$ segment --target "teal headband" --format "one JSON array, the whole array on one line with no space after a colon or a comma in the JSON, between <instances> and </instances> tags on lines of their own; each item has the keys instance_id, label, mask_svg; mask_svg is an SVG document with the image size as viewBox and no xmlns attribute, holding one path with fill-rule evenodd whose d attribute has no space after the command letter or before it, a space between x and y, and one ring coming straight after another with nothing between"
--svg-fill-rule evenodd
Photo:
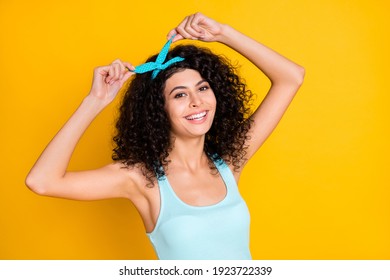
<instances>
[{"instance_id":1,"label":"teal headband","mask_svg":"<svg viewBox=\"0 0 390 280\"><path fill-rule=\"evenodd\" d=\"M153 71L152 75L152 79L153 79L157 76L160 71L165 69L169 67L169 66L173 64L184 60L184 58L178 56L173 58L169 60L164 63L174 36L172 36L167 42L162 49L158 55L155 62L149 62L136 66L134 72L140 74L148 72Z\"/></svg>"}]
</instances>

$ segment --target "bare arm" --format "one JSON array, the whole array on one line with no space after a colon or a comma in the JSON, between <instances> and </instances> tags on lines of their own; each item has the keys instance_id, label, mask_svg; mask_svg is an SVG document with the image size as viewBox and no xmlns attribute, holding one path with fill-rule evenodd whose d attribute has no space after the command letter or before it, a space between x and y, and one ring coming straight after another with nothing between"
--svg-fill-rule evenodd
<instances>
[{"instance_id":1,"label":"bare arm","mask_svg":"<svg viewBox=\"0 0 390 280\"><path fill-rule=\"evenodd\" d=\"M252 157L272 132L279 122L302 83L304 76L304 69L281 55L260 43L236 30L228 25L219 23L199 13L187 17L174 29L169 32L168 37L177 34L173 40L176 41L184 38L197 39L209 42L219 42L224 44L235 50L247 58L263 72L271 80L271 87L261 104L251 117L253 120L253 125L249 133L250 138L247 141L248 148L247 153L248 158Z\"/></svg>"},{"instance_id":2,"label":"bare arm","mask_svg":"<svg viewBox=\"0 0 390 280\"><path fill-rule=\"evenodd\" d=\"M250 132L250 137L247 141L248 146L247 155L250 158L260 147L272 132L280 121L284 113L287 109L301 85L304 77L304 69L281 55L260 43L248 37L228 26L224 26L221 41L245 56L261 70L271 81L271 86L266 96L251 117L254 122Z\"/></svg>"},{"instance_id":3,"label":"bare arm","mask_svg":"<svg viewBox=\"0 0 390 280\"><path fill-rule=\"evenodd\" d=\"M116 96L125 81L130 77L131 73L125 70L125 65L131 69L132 65L117 60L108 66L97 67L94 72L94 77L92 87L90 92L75 112L50 142L36 162L30 171L26 179L26 185L33 191L39 194L43 195L73 199L89 200L116 197L129 197L129 192L128 183L124 183L130 181L126 172L121 169L118 164L112 164L102 168L94 170L78 172L68 172L67 168L73 152L79 140L85 131L94 119Z\"/></svg>"}]
</instances>

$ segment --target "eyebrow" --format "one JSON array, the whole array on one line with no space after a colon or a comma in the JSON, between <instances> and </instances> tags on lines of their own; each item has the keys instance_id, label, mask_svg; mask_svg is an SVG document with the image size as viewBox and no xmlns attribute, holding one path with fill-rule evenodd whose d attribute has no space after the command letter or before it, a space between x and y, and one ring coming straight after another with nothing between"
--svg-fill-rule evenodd
<instances>
[{"instance_id":1,"label":"eyebrow","mask_svg":"<svg viewBox=\"0 0 390 280\"><path fill-rule=\"evenodd\" d=\"M169 95L174 91L178 89L187 89L187 87L183 86L176 86L178 87L174 87L170 92ZM207 81L206 79L204 79L200 80L197 84L196 82L195 87L198 86L204 82L208 82Z\"/></svg>"}]
</instances>

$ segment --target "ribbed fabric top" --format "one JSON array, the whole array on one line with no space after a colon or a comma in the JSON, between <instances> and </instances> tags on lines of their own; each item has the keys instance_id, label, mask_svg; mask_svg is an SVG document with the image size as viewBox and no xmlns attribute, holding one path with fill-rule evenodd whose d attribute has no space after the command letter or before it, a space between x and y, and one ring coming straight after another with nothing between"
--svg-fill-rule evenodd
<instances>
[{"instance_id":1,"label":"ribbed fabric top","mask_svg":"<svg viewBox=\"0 0 390 280\"><path fill-rule=\"evenodd\" d=\"M159 181L159 186L161 203L159 216L155 228L152 232L147 234L157 254L159 259L174 260L220 260L231 259L229 260L251 259L251 255L249 249L249 230L250 218L248 209L246 204L239 193L235 179L230 169L223 160L218 160L214 162L225 184L227 193L223 200L213 205L207 206L191 206L182 201L175 193L165 175Z\"/></svg>"}]
</instances>

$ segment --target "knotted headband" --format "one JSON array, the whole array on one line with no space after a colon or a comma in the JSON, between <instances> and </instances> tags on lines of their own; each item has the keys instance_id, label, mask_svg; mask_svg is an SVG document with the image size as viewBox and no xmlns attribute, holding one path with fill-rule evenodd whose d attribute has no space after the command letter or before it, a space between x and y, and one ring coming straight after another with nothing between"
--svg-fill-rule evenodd
<instances>
[{"instance_id":1,"label":"knotted headband","mask_svg":"<svg viewBox=\"0 0 390 280\"><path fill-rule=\"evenodd\" d=\"M160 71L165 69L169 67L171 65L177 62L183 61L185 59L183 58L178 56L173 58L169 60L164 63L174 36L172 36L166 43L158 55L155 62L149 62L136 66L134 71L133 72L140 74L142 74L148 72L153 71L152 75L152 79L153 79L157 76Z\"/></svg>"}]
</instances>

